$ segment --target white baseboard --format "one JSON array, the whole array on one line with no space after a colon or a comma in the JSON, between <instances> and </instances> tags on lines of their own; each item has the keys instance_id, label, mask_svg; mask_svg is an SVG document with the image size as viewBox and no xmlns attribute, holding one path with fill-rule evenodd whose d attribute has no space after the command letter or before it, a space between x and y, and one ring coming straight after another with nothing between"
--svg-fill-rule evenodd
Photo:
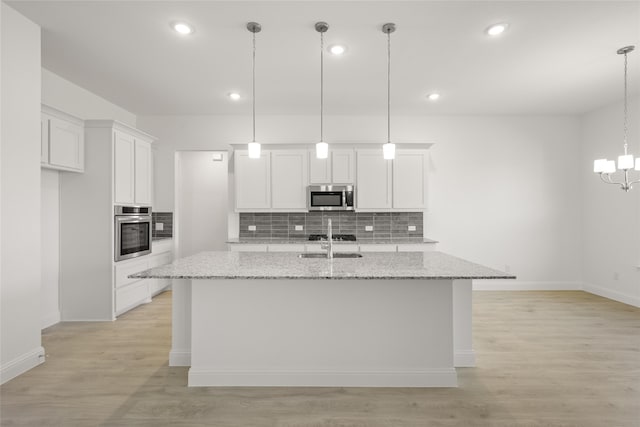
<instances>
[{"instance_id":1,"label":"white baseboard","mask_svg":"<svg viewBox=\"0 0 640 427\"><path fill-rule=\"evenodd\" d=\"M41 329L44 329L54 325L60 322L61 320L61 316L60 311L53 311L55 312L51 312L41 318Z\"/></svg>"},{"instance_id":2,"label":"white baseboard","mask_svg":"<svg viewBox=\"0 0 640 427\"><path fill-rule=\"evenodd\" d=\"M613 300L637 307L640 307L640 297L637 297L612 290L598 286L588 283L584 283L583 289L587 292L600 296Z\"/></svg>"},{"instance_id":3,"label":"white baseboard","mask_svg":"<svg viewBox=\"0 0 640 427\"><path fill-rule=\"evenodd\" d=\"M454 353L454 367L475 367L476 363L475 350L456 350Z\"/></svg>"},{"instance_id":4,"label":"white baseboard","mask_svg":"<svg viewBox=\"0 0 640 427\"><path fill-rule=\"evenodd\" d=\"M190 368L188 378L189 387L210 386L275 386L298 387L322 387L327 386L350 387L457 387L457 374L454 368L433 369L421 371L364 372L348 371L340 372L306 371L223 371L204 369Z\"/></svg>"},{"instance_id":5,"label":"white baseboard","mask_svg":"<svg viewBox=\"0 0 640 427\"><path fill-rule=\"evenodd\" d=\"M4 364L0 368L0 384L3 384L23 373L45 362L45 352L44 347L40 346Z\"/></svg>"},{"instance_id":6,"label":"white baseboard","mask_svg":"<svg viewBox=\"0 0 640 427\"><path fill-rule=\"evenodd\" d=\"M555 281L551 282L541 281L499 280L473 280L473 290L483 290L492 291L509 290L518 291L541 290L583 290L583 283L576 281Z\"/></svg>"},{"instance_id":7,"label":"white baseboard","mask_svg":"<svg viewBox=\"0 0 640 427\"><path fill-rule=\"evenodd\" d=\"M191 354L190 350L174 350L172 349L169 354L169 366L191 366Z\"/></svg>"}]
</instances>

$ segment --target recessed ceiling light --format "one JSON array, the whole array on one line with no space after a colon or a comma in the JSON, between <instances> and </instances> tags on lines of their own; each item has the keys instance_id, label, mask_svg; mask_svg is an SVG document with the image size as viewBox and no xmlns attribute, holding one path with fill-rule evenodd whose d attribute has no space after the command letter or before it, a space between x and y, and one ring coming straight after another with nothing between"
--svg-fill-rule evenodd
<instances>
[{"instance_id":1,"label":"recessed ceiling light","mask_svg":"<svg viewBox=\"0 0 640 427\"><path fill-rule=\"evenodd\" d=\"M486 33L490 36L497 36L503 33L507 30L509 24L505 23L498 23L490 26L486 29Z\"/></svg>"},{"instance_id":2,"label":"recessed ceiling light","mask_svg":"<svg viewBox=\"0 0 640 427\"><path fill-rule=\"evenodd\" d=\"M439 99L440 98L440 94L438 93L431 93L427 95L427 98L432 101L435 101Z\"/></svg>"},{"instance_id":3,"label":"recessed ceiling light","mask_svg":"<svg viewBox=\"0 0 640 427\"><path fill-rule=\"evenodd\" d=\"M329 48L329 52L334 55L341 55L346 51L346 47L342 45L331 45Z\"/></svg>"},{"instance_id":4,"label":"recessed ceiling light","mask_svg":"<svg viewBox=\"0 0 640 427\"><path fill-rule=\"evenodd\" d=\"M180 34L185 35L192 34L194 31L194 27L191 25L184 22L174 22L170 25L174 30Z\"/></svg>"},{"instance_id":5,"label":"recessed ceiling light","mask_svg":"<svg viewBox=\"0 0 640 427\"><path fill-rule=\"evenodd\" d=\"M241 97L239 93L233 92L231 93L229 93L228 96L231 100L236 101L240 99Z\"/></svg>"}]
</instances>

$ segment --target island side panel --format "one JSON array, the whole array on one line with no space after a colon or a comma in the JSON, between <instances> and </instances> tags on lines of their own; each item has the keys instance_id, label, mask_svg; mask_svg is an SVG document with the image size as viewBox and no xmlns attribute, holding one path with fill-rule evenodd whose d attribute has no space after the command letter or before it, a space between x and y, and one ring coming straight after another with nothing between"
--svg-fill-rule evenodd
<instances>
[{"instance_id":1,"label":"island side panel","mask_svg":"<svg viewBox=\"0 0 640 427\"><path fill-rule=\"evenodd\" d=\"M473 350L472 323L472 280L453 280L453 305L454 353L454 365L457 367L476 367L475 351Z\"/></svg>"},{"instance_id":2,"label":"island side panel","mask_svg":"<svg viewBox=\"0 0 640 427\"><path fill-rule=\"evenodd\" d=\"M189 386L327 386L406 387L449 387L457 385L453 353L453 289L451 280L281 280L194 280L192 284L192 346Z\"/></svg>"},{"instance_id":3,"label":"island side panel","mask_svg":"<svg viewBox=\"0 0 640 427\"><path fill-rule=\"evenodd\" d=\"M191 366L191 313L192 287L191 280L183 279L174 279L172 285L172 346L169 356L169 366Z\"/></svg>"}]
</instances>

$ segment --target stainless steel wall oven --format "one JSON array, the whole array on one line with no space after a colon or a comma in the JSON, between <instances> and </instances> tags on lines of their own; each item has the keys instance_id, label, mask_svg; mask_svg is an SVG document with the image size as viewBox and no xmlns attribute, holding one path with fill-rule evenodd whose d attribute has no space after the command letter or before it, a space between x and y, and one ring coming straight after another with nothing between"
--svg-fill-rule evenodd
<instances>
[{"instance_id":1,"label":"stainless steel wall oven","mask_svg":"<svg viewBox=\"0 0 640 427\"><path fill-rule=\"evenodd\" d=\"M146 255L151 253L152 229L152 220L151 207L131 206L115 206L114 213L115 241L115 254L114 261L119 261Z\"/></svg>"}]
</instances>

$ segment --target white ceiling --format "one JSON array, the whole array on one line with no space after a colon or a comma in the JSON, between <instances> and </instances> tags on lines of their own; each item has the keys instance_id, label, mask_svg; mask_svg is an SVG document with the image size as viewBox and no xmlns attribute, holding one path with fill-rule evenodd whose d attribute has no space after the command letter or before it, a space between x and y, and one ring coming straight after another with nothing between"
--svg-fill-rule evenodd
<instances>
[{"instance_id":1,"label":"white ceiling","mask_svg":"<svg viewBox=\"0 0 640 427\"><path fill-rule=\"evenodd\" d=\"M256 114L319 114L319 35L313 25L322 19L331 26L325 36L325 44L344 43L349 49L343 57L325 56L325 114L386 114L386 35L381 32L382 23L395 22L398 30L391 35L392 55L392 114L572 114L586 112L622 98L623 57L616 54L616 49L633 43L638 49L629 55L630 89L636 94L640 85L640 1L446 1L224 1L68 1L10 1L6 2L42 27L43 67L136 114L145 115L251 114L251 33L244 27L249 20L261 23L264 30L257 34ZM185 20L195 24L196 32L190 36L180 36L169 27L170 21ZM510 29L499 38L488 38L483 32L489 24L508 21ZM443 97L436 103L426 101L425 94L437 90ZM245 97L239 102L231 102L226 95L236 90Z\"/></svg>"}]
</instances>

